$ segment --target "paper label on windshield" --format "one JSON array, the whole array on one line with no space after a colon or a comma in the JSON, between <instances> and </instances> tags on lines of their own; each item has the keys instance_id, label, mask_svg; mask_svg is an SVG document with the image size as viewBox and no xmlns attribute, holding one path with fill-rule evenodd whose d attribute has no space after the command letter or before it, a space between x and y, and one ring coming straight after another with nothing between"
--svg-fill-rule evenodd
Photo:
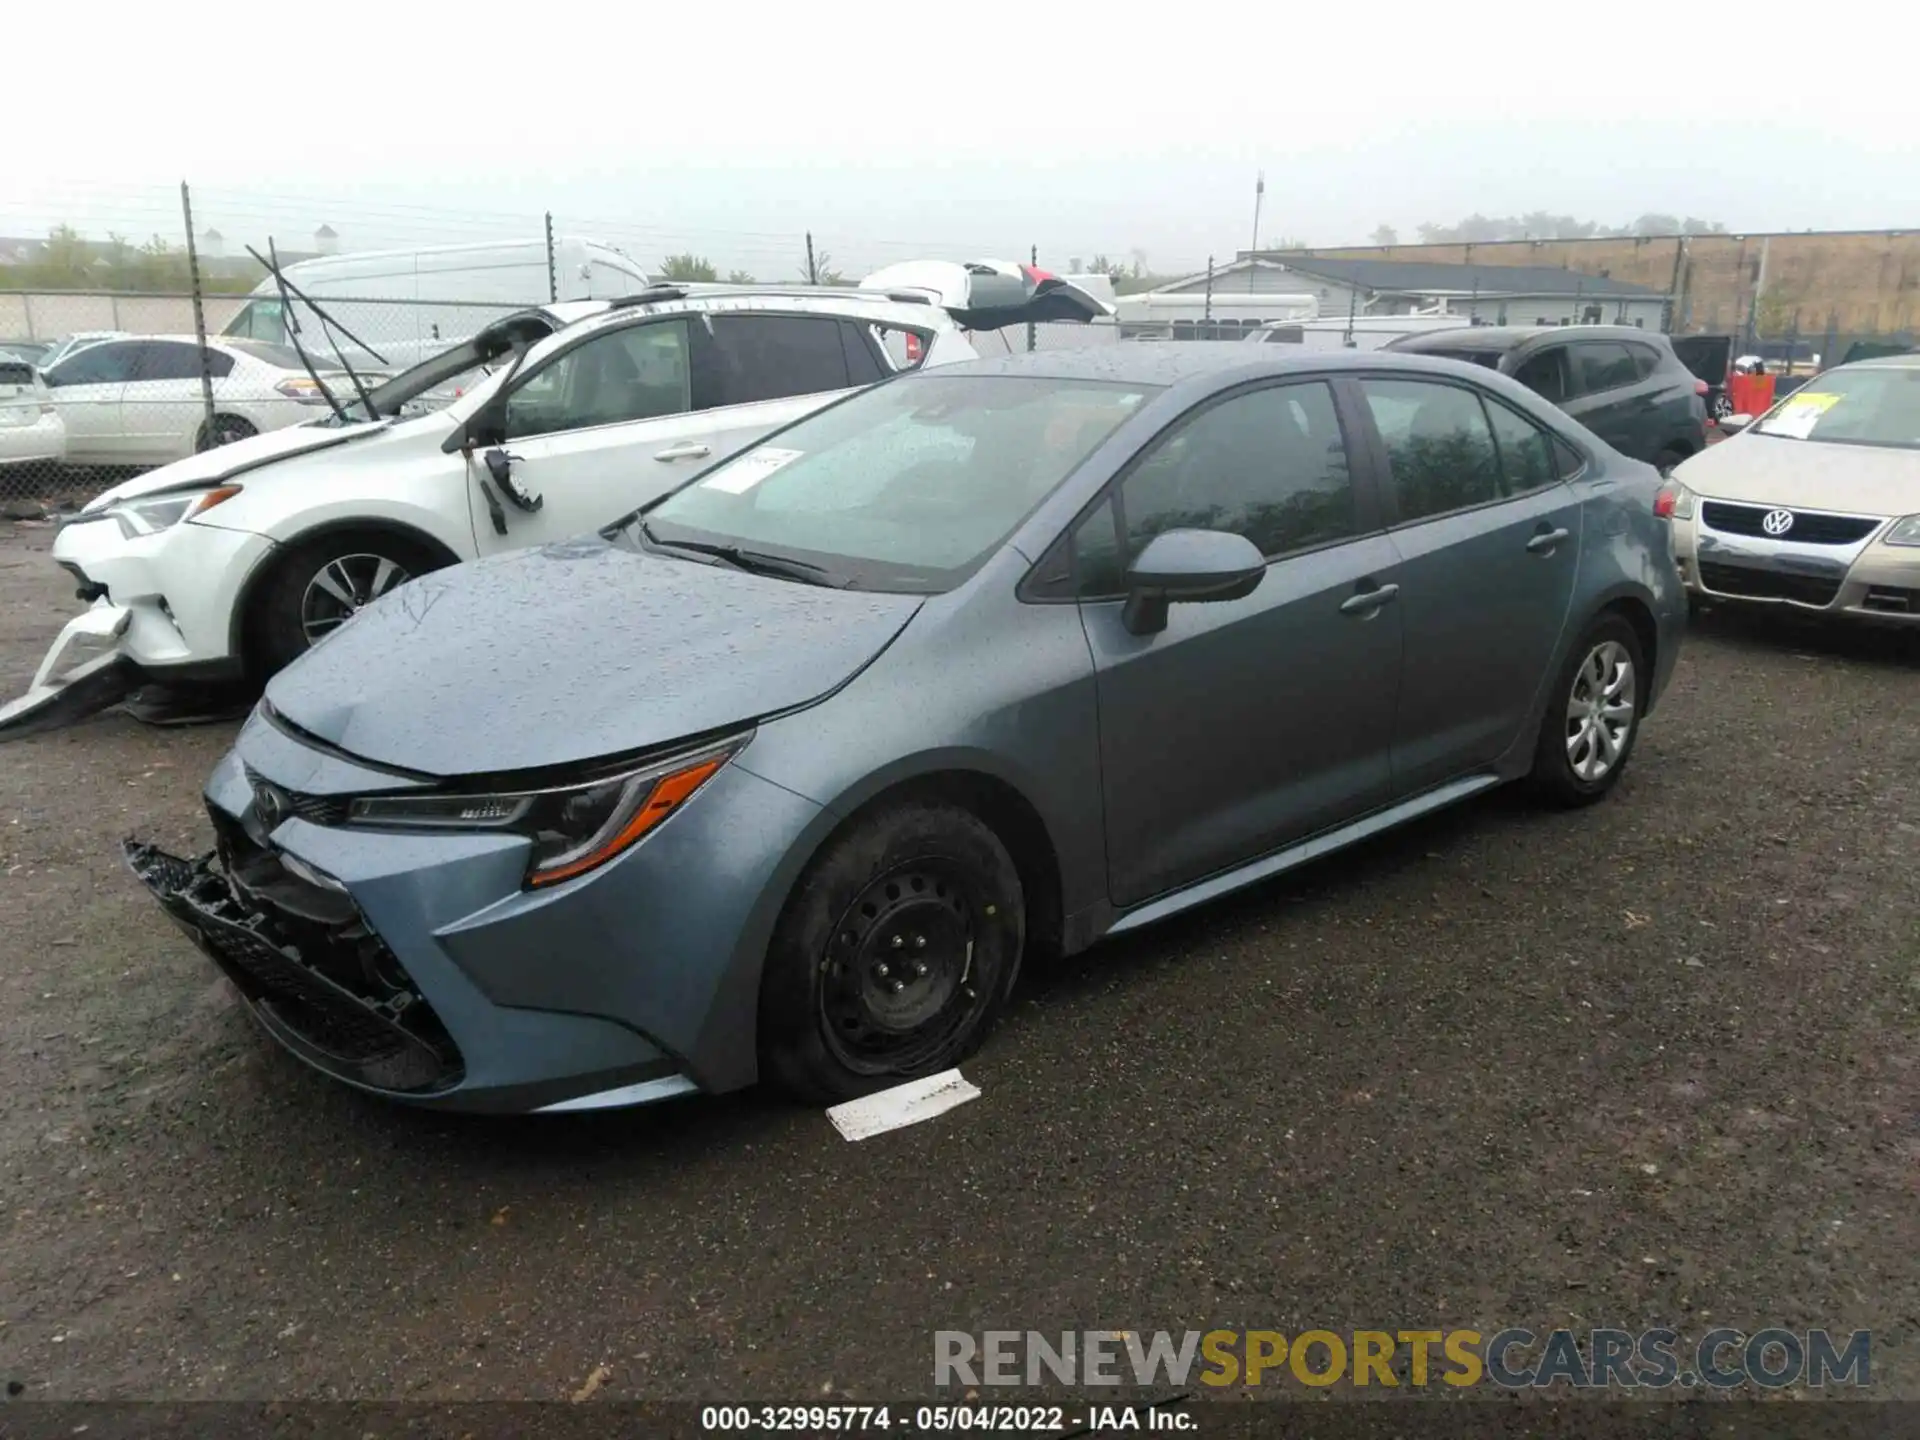
<instances>
[{"instance_id":1,"label":"paper label on windshield","mask_svg":"<svg viewBox=\"0 0 1920 1440\"><path fill-rule=\"evenodd\" d=\"M742 494L760 483L773 473L801 456L805 452L775 447L764 447L753 451L727 464L700 484L705 487L731 494Z\"/></svg>"},{"instance_id":2,"label":"paper label on windshield","mask_svg":"<svg viewBox=\"0 0 1920 1440\"><path fill-rule=\"evenodd\" d=\"M1811 394L1801 393L1792 397L1781 410L1760 426L1762 433L1806 440L1826 412L1843 398L1838 394L1824 393Z\"/></svg>"}]
</instances>

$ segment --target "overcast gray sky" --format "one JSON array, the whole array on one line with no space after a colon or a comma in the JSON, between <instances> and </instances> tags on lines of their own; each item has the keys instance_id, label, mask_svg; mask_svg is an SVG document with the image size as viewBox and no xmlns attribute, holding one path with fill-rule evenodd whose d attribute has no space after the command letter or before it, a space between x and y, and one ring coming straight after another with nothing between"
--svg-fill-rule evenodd
<instances>
[{"instance_id":1,"label":"overcast gray sky","mask_svg":"<svg viewBox=\"0 0 1920 1440\"><path fill-rule=\"evenodd\" d=\"M771 279L800 270L806 229L849 270L924 254L1014 258L1038 244L1044 264L1139 250L1158 271L1194 268L1249 243L1256 170L1268 177L1262 238L1361 243L1373 228L1538 209L1621 223L1649 210L1722 220L1735 230L1920 226L1920 127L1912 123L1911 72L1920 19L1893 3L1873 12L1794 5L1552 4L1262 6L902 6L816 0L808 6L713 5L652 12L631 5L315 7L201 4L168 15L122 4L10 6L4 110L36 123L11 127L0 193L0 234L36 234L63 218L90 234L178 235L177 181L191 180L202 217L230 237L300 244L324 221L352 248L533 234L550 208L561 231L612 238L644 263L686 248Z\"/></svg>"}]
</instances>

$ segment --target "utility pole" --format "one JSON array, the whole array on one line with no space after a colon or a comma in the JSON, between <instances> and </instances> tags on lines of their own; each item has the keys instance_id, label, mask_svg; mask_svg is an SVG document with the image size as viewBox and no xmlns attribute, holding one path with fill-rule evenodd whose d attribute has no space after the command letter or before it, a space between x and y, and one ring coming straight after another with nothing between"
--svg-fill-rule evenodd
<instances>
[{"instance_id":1,"label":"utility pole","mask_svg":"<svg viewBox=\"0 0 1920 1440\"><path fill-rule=\"evenodd\" d=\"M1201 338L1213 338L1211 332L1212 313L1211 309L1215 266L1214 257L1210 255L1207 263L1206 286L1204 296L1204 306L1203 321L1207 328Z\"/></svg>"},{"instance_id":2,"label":"utility pole","mask_svg":"<svg viewBox=\"0 0 1920 1440\"><path fill-rule=\"evenodd\" d=\"M1256 186L1253 221L1253 230L1250 251L1250 257L1259 250L1260 219L1264 192L1264 171L1259 171Z\"/></svg>"},{"instance_id":3,"label":"utility pole","mask_svg":"<svg viewBox=\"0 0 1920 1440\"><path fill-rule=\"evenodd\" d=\"M550 302L558 303L557 266L552 213L545 212L544 222L547 264L549 279Z\"/></svg>"},{"instance_id":4,"label":"utility pole","mask_svg":"<svg viewBox=\"0 0 1920 1440\"><path fill-rule=\"evenodd\" d=\"M813 239L810 230L806 234L807 266L809 284L818 285L818 280Z\"/></svg>"},{"instance_id":5,"label":"utility pole","mask_svg":"<svg viewBox=\"0 0 1920 1440\"><path fill-rule=\"evenodd\" d=\"M1033 321L1029 320L1026 327L1026 349L1030 354L1037 349L1037 328ZM1037 270L1037 244L1030 247L1030 265Z\"/></svg>"},{"instance_id":6,"label":"utility pole","mask_svg":"<svg viewBox=\"0 0 1920 1440\"><path fill-rule=\"evenodd\" d=\"M199 359L199 366L204 416L203 431L210 446L214 441L214 406L203 300L203 291L188 183L182 180L180 187L189 268L192 308Z\"/></svg>"}]
</instances>

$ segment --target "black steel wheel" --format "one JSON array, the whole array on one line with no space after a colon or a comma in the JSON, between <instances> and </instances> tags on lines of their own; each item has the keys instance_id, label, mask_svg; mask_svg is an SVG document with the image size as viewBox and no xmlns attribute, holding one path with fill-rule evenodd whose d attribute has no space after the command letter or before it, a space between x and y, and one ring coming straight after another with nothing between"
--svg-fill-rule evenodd
<instances>
[{"instance_id":1,"label":"black steel wheel","mask_svg":"<svg viewBox=\"0 0 1920 1440\"><path fill-rule=\"evenodd\" d=\"M777 926L762 979L760 1024L764 1067L775 1081L807 1100L831 1103L953 1067L983 1041L1016 979L1024 941L1024 900L1015 864L991 829L970 812L945 804L909 803L868 816L829 842L796 887Z\"/></svg>"}]
</instances>

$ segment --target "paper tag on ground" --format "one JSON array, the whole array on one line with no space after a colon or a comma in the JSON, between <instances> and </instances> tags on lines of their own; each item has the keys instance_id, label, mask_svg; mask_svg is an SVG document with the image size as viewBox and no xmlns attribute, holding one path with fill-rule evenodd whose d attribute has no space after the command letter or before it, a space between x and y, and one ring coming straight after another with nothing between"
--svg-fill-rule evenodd
<instances>
[{"instance_id":1,"label":"paper tag on ground","mask_svg":"<svg viewBox=\"0 0 1920 1440\"><path fill-rule=\"evenodd\" d=\"M786 448L763 447L740 457L729 463L701 483L704 488L711 488L732 494L745 493L773 473L801 456L804 452Z\"/></svg>"},{"instance_id":2,"label":"paper tag on ground","mask_svg":"<svg viewBox=\"0 0 1920 1440\"><path fill-rule=\"evenodd\" d=\"M977 1097L982 1093L957 1070L953 1069L829 1108L825 1113L846 1140L855 1141L930 1119Z\"/></svg>"}]
</instances>

